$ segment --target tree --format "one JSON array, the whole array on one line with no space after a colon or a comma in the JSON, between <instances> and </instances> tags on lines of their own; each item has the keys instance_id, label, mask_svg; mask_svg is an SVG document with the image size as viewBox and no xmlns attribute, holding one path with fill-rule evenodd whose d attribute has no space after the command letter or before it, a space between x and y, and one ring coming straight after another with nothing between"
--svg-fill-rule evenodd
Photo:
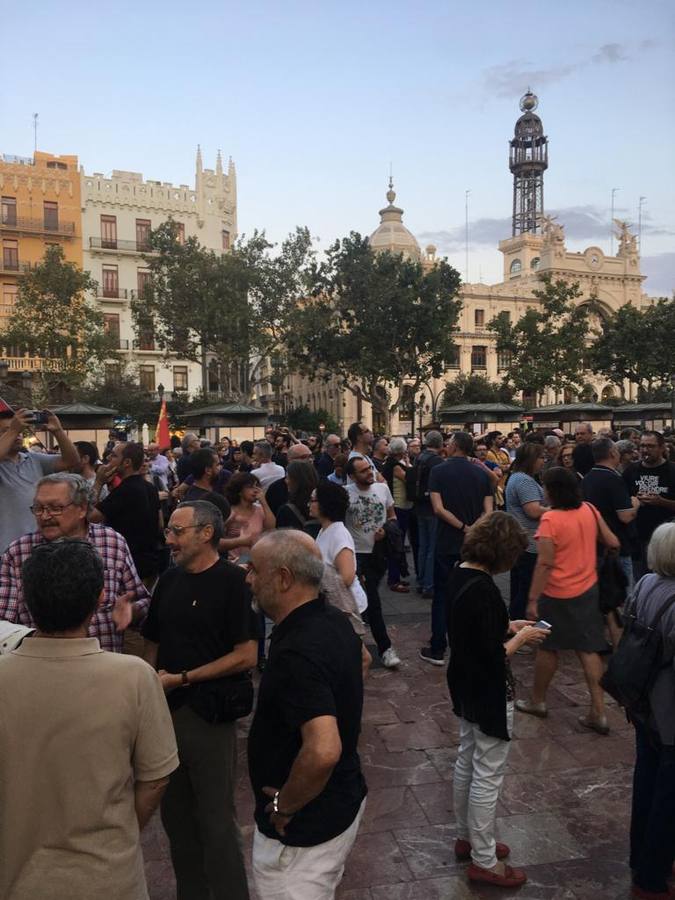
<instances>
[{"instance_id":1,"label":"tree","mask_svg":"<svg viewBox=\"0 0 675 900\"><path fill-rule=\"evenodd\" d=\"M386 252L374 253L367 239L353 232L329 248L322 263L313 267L310 297L298 307L288 341L288 352L293 368L310 377L325 380L336 377L344 388L372 404L374 413L386 421L405 399L401 386L404 381L411 383L414 395L423 381L442 375L454 350L453 337L461 305L457 297L460 280L458 273L443 260L426 272L419 262Z\"/></svg>"},{"instance_id":2,"label":"tree","mask_svg":"<svg viewBox=\"0 0 675 900\"><path fill-rule=\"evenodd\" d=\"M337 422L329 412L323 409L312 412L307 405L303 405L292 410L286 415L286 419L290 427L295 431L303 431L313 433L319 433L319 425L324 424L326 434L338 431L339 427Z\"/></svg>"},{"instance_id":3,"label":"tree","mask_svg":"<svg viewBox=\"0 0 675 900\"><path fill-rule=\"evenodd\" d=\"M284 242L276 256L269 254L273 247L261 233L255 232L250 239L241 238L228 253L222 254L203 248L194 236L180 243L176 223L168 221L152 232L150 239L152 253L146 258L151 275L149 285L132 305L137 334L152 331L156 345L168 354L200 363L202 371L202 393L207 398L209 391L209 369L214 370L231 399L248 400L261 377L267 358L283 346L289 325L289 318L304 290L303 271L311 259L311 239L306 229L299 229Z\"/></svg>"},{"instance_id":4,"label":"tree","mask_svg":"<svg viewBox=\"0 0 675 900\"><path fill-rule=\"evenodd\" d=\"M486 376L479 374L467 374L461 373L453 381L448 382L443 394L443 405L447 406L465 403L512 403L514 399L513 389L507 384L497 384L489 380Z\"/></svg>"},{"instance_id":5,"label":"tree","mask_svg":"<svg viewBox=\"0 0 675 900\"><path fill-rule=\"evenodd\" d=\"M578 391L582 384L589 327L586 307L574 303L581 295L578 283L569 284L563 280L554 281L548 276L542 276L542 289L533 291L540 304L535 308L531 308L515 323L510 323L507 313L501 312L487 326L497 336L496 351L506 355L509 363L505 370L503 382L517 391L533 391L540 403L544 392L548 387L557 392L567 390Z\"/></svg>"},{"instance_id":6,"label":"tree","mask_svg":"<svg viewBox=\"0 0 675 900\"><path fill-rule=\"evenodd\" d=\"M675 327L675 299L661 298L652 305L642 310L627 303L602 321L602 330L591 349L589 362L593 371L603 375L623 393L625 380L637 386L640 399L645 401L654 400L670 395L670 377L675 371L675 346L672 339Z\"/></svg>"},{"instance_id":7,"label":"tree","mask_svg":"<svg viewBox=\"0 0 675 900\"><path fill-rule=\"evenodd\" d=\"M117 359L115 337L106 333L104 318L87 295L94 293L97 283L88 272L83 271L74 263L65 261L62 248L56 244L47 248L43 261L19 277L17 298L7 327L0 335L0 343L6 348L14 347L22 354L26 353L43 359L34 387L37 401L45 403L50 402L50 395L57 383L73 386L81 384L101 371L105 363Z\"/></svg>"}]
</instances>

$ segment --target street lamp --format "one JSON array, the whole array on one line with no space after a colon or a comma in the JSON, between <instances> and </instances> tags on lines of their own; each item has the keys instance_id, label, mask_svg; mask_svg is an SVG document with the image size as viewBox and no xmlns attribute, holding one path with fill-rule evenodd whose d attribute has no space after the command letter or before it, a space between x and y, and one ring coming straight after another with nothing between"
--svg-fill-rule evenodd
<instances>
[{"instance_id":1,"label":"street lamp","mask_svg":"<svg viewBox=\"0 0 675 900\"><path fill-rule=\"evenodd\" d=\"M163 397L164 395L165 389L164 385L160 382L157 386L157 391L160 403L163 401Z\"/></svg>"}]
</instances>

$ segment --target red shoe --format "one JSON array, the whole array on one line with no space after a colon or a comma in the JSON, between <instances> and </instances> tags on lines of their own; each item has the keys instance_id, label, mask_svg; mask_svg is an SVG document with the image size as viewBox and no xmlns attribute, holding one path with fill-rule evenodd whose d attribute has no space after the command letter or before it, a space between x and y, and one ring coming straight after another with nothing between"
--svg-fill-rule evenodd
<instances>
[{"instance_id":1,"label":"red shoe","mask_svg":"<svg viewBox=\"0 0 675 900\"><path fill-rule=\"evenodd\" d=\"M498 873L479 867L472 863L467 870L467 874L470 881L482 882L502 887L511 888L519 887L527 882L527 874L522 870L513 868L508 865L505 865L504 875L499 875Z\"/></svg>"},{"instance_id":2,"label":"red shoe","mask_svg":"<svg viewBox=\"0 0 675 900\"><path fill-rule=\"evenodd\" d=\"M471 845L469 841L457 839L455 843L454 850L456 858L461 861L469 861L471 858ZM505 843L496 842L496 856L498 860L502 860L510 855L510 849Z\"/></svg>"},{"instance_id":3,"label":"red shoe","mask_svg":"<svg viewBox=\"0 0 675 900\"><path fill-rule=\"evenodd\" d=\"M631 894L633 897L642 898L642 900L672 900L675 896L675 887L669 886L665 892L656 892L647 890L633 884Z\"/></svg>"}]
</instances>

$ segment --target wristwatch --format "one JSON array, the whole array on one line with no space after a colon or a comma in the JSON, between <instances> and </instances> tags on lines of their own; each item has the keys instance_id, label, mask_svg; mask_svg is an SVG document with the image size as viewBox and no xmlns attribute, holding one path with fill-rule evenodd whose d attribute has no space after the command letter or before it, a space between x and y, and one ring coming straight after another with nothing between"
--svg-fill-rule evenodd
<instances>
[{"instance_id":1,"label":"wristwatch","mask_svg":"<svg viewBox=\"0 0 675 900\"><path fill-rule=\"evenodd\" d=\"M190 686L190 683L188 679L188 674L187 670L182 670L181 675L181 687L185 688Z\"/></svg>"}]
</instances>

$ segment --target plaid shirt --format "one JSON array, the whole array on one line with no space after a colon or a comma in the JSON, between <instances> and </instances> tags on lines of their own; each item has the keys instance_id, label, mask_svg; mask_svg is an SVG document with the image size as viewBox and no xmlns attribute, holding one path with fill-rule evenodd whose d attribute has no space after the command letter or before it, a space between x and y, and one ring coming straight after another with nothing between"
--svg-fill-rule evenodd
<instances>
[{"instance_id":1,"label":"plaid shirt","mask_svg":"<svg viewBox=\"0 0 675 900\"><path fill-rule=\"evenodd\" d=\"M88 539L98 552L103 562L104 572L105 601L93 616L89 629L89 636L98 638L102 649L121 653L123 647L123 633L117 631L112 618L113 605L117 597L132 590L144 618L149 608L150 596L139 578L125 539L111 528L100 524L89 524L88 529ZM22 566L34 548L46 540L40 532L32 532L24 535L11 543L3 555L0 565L0 619L33 627L33 619L23 601Z\"/></svg>"}]
</instances>

